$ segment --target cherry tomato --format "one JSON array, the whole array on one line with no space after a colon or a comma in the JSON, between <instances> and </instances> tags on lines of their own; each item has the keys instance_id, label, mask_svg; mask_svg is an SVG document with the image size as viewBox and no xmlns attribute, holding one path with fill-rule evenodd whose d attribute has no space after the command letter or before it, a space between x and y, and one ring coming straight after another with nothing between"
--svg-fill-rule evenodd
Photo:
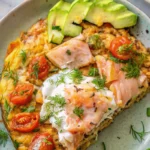
<instances>
[{"instance_id":1,"label":"cherry tomato","mask_svg":"<svg viewBox=\"0 0 150 150\"><path fill-rule=\"evenodd\" d=\"M41 80L46 78L48 75L49 69L50 67L48 63L46 58L43 56L37 56L39 57L35 57L30 63L28 70L31 76L38 79L42 79Z\"/></svg>"},{"instance_id":2,"label":"cherry tomato","mask_svg":"<svg viewBox=\"0 0 150 150\"><path fill-rule=\"evenodd\" d=\"M15 118L14 116L11 123L11 127L12 129L17 131L27 133L25 132L30 132L34 129L38 127L39 123L39 114L35 113L20 113L16 115L15 114Z\"/></svg>"},{"instance_id":3,"label":"cherry tomato","mask_svg":"<svg viewBox=\"0 0 150 150\"><path fill-rule=\"evenodd\" d=\"M27 83L22 83L24 84L18 84L14 90L10 95L10 100L13 104L18 105L24 105L30 102L31 101L34 88L35 87L31 84Z\"/></svg>"},{"instance_id":4,"label":"cherry tomato","mask_svg":"<svg viewBox=\"0 0 150 150\"><path fill-rule=\"evenodd\" d=\"M113 56L122 60L127 60L131 58L131 57L130 53L123 54L119 54L118 49L119 47L124 45L131 44L131 41L126 37L121 36L116 38L111 42L110 49L110 50Z\"/></svg>"},{"instance_id":5,"label":"cherry tomato","mask_svg":"<svg viewBox=\"0 0 150 150\"><path fill-rule=\"evenodd\" d=\"M104 23L104 25L102 26L109 28L114 27L109 23Z\"/></svg>"},{"instance_id":6,"label":"cherry tomato","mask_svg":"<svg viewBox=\"0 0 150 150\"><path fill-rule=\"evenodd\" d=\"M35 150L33 149L42 150L54 150L54 145L53 140L49 133L43 133L41 134L37 134L33 139L31 145L30 145L28 150Z\"/></svg>"}]
</instances>

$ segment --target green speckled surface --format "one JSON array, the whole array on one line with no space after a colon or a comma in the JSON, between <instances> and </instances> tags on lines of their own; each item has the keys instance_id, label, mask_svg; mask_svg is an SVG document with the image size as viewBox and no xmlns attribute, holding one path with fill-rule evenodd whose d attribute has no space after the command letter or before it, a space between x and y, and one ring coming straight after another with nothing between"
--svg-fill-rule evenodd
<instances>
[{"instance_id":1,"label":"green speckled surface","mask_svg":"<svg viewBox=\"0 0 150 150\"><path fill-rule=\"evenodd\" d=\"M139 142L134 140L132 136L129 134L130 124L134 125L137 129L142 130L140 121L143 121L145 125L146 130L150 132L150 119L146 115L146 108L150 106L150 94L139 103L136 103L131 109L126 110L122 113L115 119L114 123L102 132L100 134L96 143L87 150L103 150L102 144L100 143L105 142L106 146L106 150L147 150L147 148L150 148L150 134L146 135L143 142L139 143ZM27 0L26 2L16 9L0 22L0 67L2 70L4 56L5 56L7 45L13 40L18 37L21 31L25 31L41 17L46 17L49 9L55 4L57 0L37 0ZM149 18L145 16L142 12L132 5L125 0L115 0L124 4L131 10L138 14L139 18L138 24L133 28L131 30L136 37L138 33L138 38L143 42L146 47L150 47L150 35L145 32L147 28L150 32L150 22ZM9 140L6 145L6 147L0 146L0 150L14 150L13 146L10 139ZM3 124L0 122L0 129L6 130Z\"/></svg>"}]
</instances>

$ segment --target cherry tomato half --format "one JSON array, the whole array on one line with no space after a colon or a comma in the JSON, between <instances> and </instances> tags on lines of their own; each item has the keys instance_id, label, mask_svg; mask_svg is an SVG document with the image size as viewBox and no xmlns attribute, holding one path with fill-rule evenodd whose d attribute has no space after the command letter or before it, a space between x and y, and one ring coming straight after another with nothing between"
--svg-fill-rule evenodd
<instances>
[{"instance_id":1,"label":"cherry tomato half","mask_svg":"<svg viewBox=\"0 0 150 150\"><path fill-rule=\"evenodd\" d=\"M20 113L16 115L15 114L15 118L14 116L11 123L11 127L12 129L17 131L27 133L25 132L30 132L34 129L38 127L39 123L39 114L35 113Z\"/></svg>"},{"instance_id":2,"label":"cherry tomato half","mask_svg":"<svg viewBox=\"0 0 150 150\"><path fill-rule=\"evenodd\" d=\"M27 83L22 83L24 84L18 84L14 90L10 95L10 100L13 104L18 105L24 105L30 102L31 101L34 88L35 87L31 84Z\"/></svg>"},{"instance_id":3,"label":"cherry tomato half","mask_svg":"<svg viewBox=\"0 0 150 150\"><path fill-rule=\"evenodd\" d=\"M28 150L35 150L33 149L42 150L54 150L54 145L53 140L49 133L41 133L43 134L39 134L35 135L35 136L32 141L31 145L30 145Z\"/></svg>"},{"instance_id":4,"label":"cherry tomato half","mask_svg":"<svg viewBox=\"0 0 150 150\"><path fill-rule=\"evenodd\" d=\"M104 23L103 26L109 28L114 27L109 23Z\"/></svg>"},{"instance_id":5,"label":"cherry tomato half","mask_svg":"<svg viewBox=\"0 0 150 150\"><path fill-rule=\"evenodd\" d=\"M48 74L50 66L49 65L46 58L43 56L37 56L39 57L35 57L30 63L28 70L31 76L38 79L42 79L41 80L46 78Z\"/></svg>"},{"instance_id":6,"label":"cherry tomato half","mask_svg":"<svg viewBox=\"0 0 150 150\"><path fill-rule=\"evenodd\" d=\"M127 60L131 58L130 53L123 54L119 54L118 50L120 46L127 45L127 44L131 44L131 41L126 37L121 36L116 38L111 42L110 49L110 50L113 56L122 60Z\"/></svg>"}]
</instances>

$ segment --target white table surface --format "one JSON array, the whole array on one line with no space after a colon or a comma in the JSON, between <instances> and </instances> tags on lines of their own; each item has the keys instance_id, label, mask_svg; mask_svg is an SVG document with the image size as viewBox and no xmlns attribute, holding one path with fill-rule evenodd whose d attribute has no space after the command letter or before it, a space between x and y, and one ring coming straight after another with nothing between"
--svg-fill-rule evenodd
<instances>
[{"instance_id":1,"label":"white table surface","mask_svg":"<svg viewBox=\"0 0 150 150\"><path fill-rule=\"evenodd\" d=\"M24 1L26 0L0 0L0 19L1 19L10 11L15 7L20 4ZM147 1L149 1L150 2L150 0L127 0L129 1L138 7L143 11L150 17L150 3L146 2ZM37 1L38 3L38 0Z\"/></svg>"}]
</instances>

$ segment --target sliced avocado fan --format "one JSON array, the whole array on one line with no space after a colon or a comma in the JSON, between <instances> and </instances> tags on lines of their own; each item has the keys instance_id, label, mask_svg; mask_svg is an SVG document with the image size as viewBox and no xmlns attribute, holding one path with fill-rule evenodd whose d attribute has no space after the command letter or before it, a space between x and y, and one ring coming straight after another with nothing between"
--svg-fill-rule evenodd
<instances>
[{"instance_id":1,"label":"sliced avocado fan","mask_svg":"<svg viewBox=\"0 0 150 150\"><path fill-rule=\"evenodd\" d=\"M64 36L69 36L73 37L78 36L82 31L82 27L79 25L81 24L83 20L85 20L98 26L104 25L102 24L105 23L110 23L117 29L129 27L134 26L137 22L137 15L127 9L124 5L117 3L112 0L75 0L72 4L61 0L50 10L48 17L48 41L54 43L59 44L63 42Z\"/></svg>"},{"instance_id":2,"label":"sliced avocado fan","mask_svg":"<svg viewBox=\"0 0 150 150\"><path fill-rule=\"evenodd\" d=\"M64 37L64 33L63 35L62 30L64 26L65 21L68 14L68 10L70 9L71 4L63 1L62 0L58 2L50 11L48 15L48 41L52 43L58 44L62 43Z\"/></svg>"}]
</instances>

